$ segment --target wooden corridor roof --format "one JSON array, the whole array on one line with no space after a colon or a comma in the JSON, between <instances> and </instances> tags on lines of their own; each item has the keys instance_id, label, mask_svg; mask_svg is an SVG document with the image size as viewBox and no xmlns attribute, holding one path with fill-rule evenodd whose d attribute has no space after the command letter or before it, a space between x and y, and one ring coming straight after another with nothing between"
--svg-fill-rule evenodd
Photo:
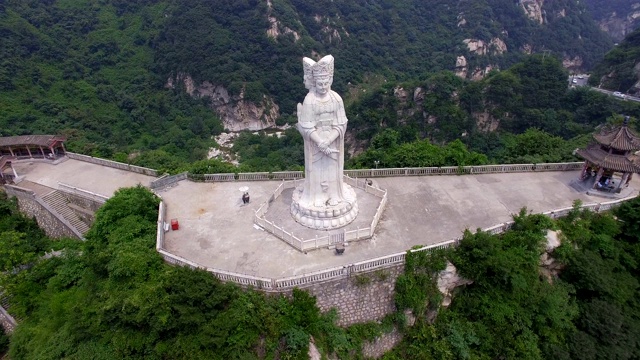
<instances>
[{"instance_id":1,"label":"wooden corridor roof","mask_svg":"<svg viewBox=\"0 0 640 360\"><path fill-rule=\"evenodd\" d=\"M19 146L44 146L48 147L58 142L66 141L66 138L62 136L52 135L25 135L21 136L0 137L0 147Z\"/></svg>"}]
</instances>

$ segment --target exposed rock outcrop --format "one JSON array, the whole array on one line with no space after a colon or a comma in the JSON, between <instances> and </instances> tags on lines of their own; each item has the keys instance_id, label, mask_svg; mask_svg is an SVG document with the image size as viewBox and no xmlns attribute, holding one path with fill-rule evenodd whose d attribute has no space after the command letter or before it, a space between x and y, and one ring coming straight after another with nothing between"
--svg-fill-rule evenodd
<instances>
[{"instance_id":1,"label":"exposed rock outcrop","mask_svg":"<svg viewBox=\"0 0 640 360\"><path fill-rule=\"evenodd\" d=\"M466 44L469 51L478 55L485 55L487 52L487 47L484 41L483 40L475 39L464 39L462 42Z\"/></svg>"},{"instance_id":2,"label":"exposed rock outcrop","mask_svg":"<svg viewBox=\"0 0 640 360\"><path fill-rule=\"evenodd\" d=\"M494 65L488 65L484 68L482 68L478 67L474 69L471 75L471 80L474 81L480 80L484 78L489 72L495 68L496 70L498 66L494 67Z\"/></svg>"},{"instance_id":3,"label":"exposed rock outcrop","mask_svg":"<svg viewBox=\"0 0 640 360\"><path fill-rule=\"evenodd\" d=\"M575 71L579 71L582 67L583 63L583 59L579 56L576 56L572 58L571 57L564 55L562 63L564 68Z\"/></svg>"},{"instance_id":4,"label":"exposed rock outcrop","mask_svg":"<svg viewBox=\"0 0 640 360\"><path fill-rule=\"evenodd\" d=\"M632 6L633 11L627 14L619 14L615 12L612 13L607 17L599 21L599 27L610 35L615 41L620 42L630 33L640 25L640 3L634 3Z\"/></svg>"},{"instance_id":5,"label":"exposed rock outcrop","mask_svg":"<svg viewBox=\"0 0 640 360\"><path fill-rule=\"evenodd\" d=\"M468 70L467 61L465 57L463 56L458 56L456 60L455 71L455 75L461 78L465 79L467 76Z\"/></svg>"},{"instance_id":6,"label":"exposed rock outcrop","mask_svg":"<svg viewBox=\"0 0 640 360\"><path fill-rule=\"evenodd\" d=\"M475 119L478 130L482 132L492 132L498 129L500 123L499 119L494 118L487 110L483 112L477 112L472 114L473 118Z\"/></svg>"},{"instance_id":7,"label":"exposed rock outcrop","mask_svg":"<svg viewBox=\"0 0 640 360\"><path fill-rule=\"evenodd\" d=\"M507 52L507 46L504 41L499 38L493 38L490 43L490 46L496 54L503 54L503 53Z\"/></svg>"},{"instance_id":8,"label":"exposed rock outcrop","mask_svg":"<svg viewBox=\"0 0 640 360\"><path fill-rule=\"evenodd\" d=\"M545 14L543 8L544 0L520 0L520 4L524 11L527 16L532 20L542 25L545 21L544 16Z\"/></svg>"},{"instance_id":9,"label":"exposed rock outcrop","mask_svg":"<svg viewBox=\"0 0 640 360\"><path fill-rule=\"evenodd\" d=\"M442 293L444 297L442 303L442 307L447 307L450 305L452 298L452 292L455 288L473 283L473 281L462 277L458 274L456 267L452 263L448 262L446 268L438 274L437 280L437 284L438 290Z\"/></svg>"},{"instance_id":10,"label":"exposed rock outcrop","mask_svg":"<svg viewBox=\"0 0 640 360\"><path fill-rule=\"evenodd\" d=\"M268 20L271 26L266 30L267 36L275 40L281 35L292 34L294 38L295 42L296 42L300 39L300 35L295 31L287 27L282 25L273 14L272 11L273 6L271 1L267 0L268 12Z\"/></svg>"},{"instance_id":11,"label":"exposed rock outcrop","mask_svg":"<svg viewBox=\"0 0 640 360\"><path fill-rule=\"evenodd\" d=\"M296 42L300 39L300 35L295 31L287 27L282 25L275 17L269 16L268 18L270 25L266 32L268 37L275 39L277 39L280 35L285 34L292 34Z\"/></svg>"},{"instance_id":12,"label":"exposed rock outcrop","mask_svg":"<svg viewBox=\"0 0 640 360\"><path fill-rule=\"evenodd\" d=\"M503 40L496 38L491 39L488 43L482 40L476 39L464 39L462 42L466 44L469 51L478 55L485 55L491 53L500 55L507 51L507 47Z\"/></svg>"},{"instance_id":13,"label":"exposed rock outcrop","mask_svg":"<svg viewBox=\"0 0 640 360\"><path fill-rule=\"evenodd\" d=\"M219 115L222 120L226 130L230 131L253 130L251 131L261 130L270 127L275 126L275 121L279 116L279 107L271 98L264 95L261 101L257 104L245 99L243 87L239 95L230 95L226 88L220 85L213 84L207 81L197 85L194 80L188 74L180 73L176 77L172 76L167 80L166 87L173 88L178 84L182 84L186 92L193 97L206 97L210 98L210 107Z\"/></svg>"},{"instance_id":14,"label":"exposed rock outcrop","mask_svg":"<svg viewBox=\"0 0 640 360\"><path fill-rule=\"evenodd\" d=\"M321 28L321 32L326 35L326 40L330 43L338 42L342 41L341 32L346 36L349 37L349 34L344 27L340 27L340 31L339 32L338 27L329 17L325 17L317 14L314 16L314 20L319 24L323 24L325 25Z\"/></svg>"},{"instance_id":15,"label":"exposed rock outcrop","mask_svg":"<svg viewBox=\"0 0 640 360\"><path fill-rule=\"evenodd\" d=\"M564 264L562 264L557 261L550 255L561 243L559 236L561 235L560 231L547 230L546 242L545 251L541 254L540 259L540 265L539 270L542 275L551 283L558 275L560 271L564 268Z\"/></svg>"}]
</instances>

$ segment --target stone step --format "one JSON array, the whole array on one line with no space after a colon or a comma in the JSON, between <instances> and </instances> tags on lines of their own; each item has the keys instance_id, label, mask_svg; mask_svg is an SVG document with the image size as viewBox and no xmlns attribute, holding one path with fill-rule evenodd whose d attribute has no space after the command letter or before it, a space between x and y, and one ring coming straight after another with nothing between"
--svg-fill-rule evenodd
<instances>
[{"instance_id":1,"label":"stone step","mask_svg":"<svg viewBox=\"0 0 640 360\"><path fill-rule=\"evenodd\" d=\"M56 190L44 196L43 199L49 205L64 218L82 234L84 235L89 230L89 226L82 221L76 214L68 205L67 201L60 191Z\"/></svg>"}]
</instances>

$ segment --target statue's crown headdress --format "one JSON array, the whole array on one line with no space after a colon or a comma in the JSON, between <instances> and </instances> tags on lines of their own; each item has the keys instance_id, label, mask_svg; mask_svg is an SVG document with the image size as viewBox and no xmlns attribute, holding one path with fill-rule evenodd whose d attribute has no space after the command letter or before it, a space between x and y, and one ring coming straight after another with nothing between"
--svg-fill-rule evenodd
<instances>
[{"instance_id":1,"label":"statue's crown headdress","mask_svg":"<svg viewBox=\"0 0 640 360\"><path fill-rule=\"evenodd\" d=\"M315 61L307 57L303 57L303 62L304 76L310 78L313 76L313 70L314 66L316 63Z\"/></svg>"},{"instance_id":2,"label":"statue's crown headdress","mask_svg":"<svg viewBox=\"0 0 640 360\"><path fill-rule=\"evenodd\" d=\"M334 59L332 55L327 55L321 59L313 65L313 77L322 77L333 76L334 70Z\"/></svg>"}]
</instances>

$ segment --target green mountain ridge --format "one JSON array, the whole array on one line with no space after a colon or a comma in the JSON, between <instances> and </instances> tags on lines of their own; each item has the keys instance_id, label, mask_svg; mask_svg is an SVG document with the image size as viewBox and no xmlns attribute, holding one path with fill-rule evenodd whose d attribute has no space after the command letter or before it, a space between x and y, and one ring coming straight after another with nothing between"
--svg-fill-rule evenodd
<instances>
[{"instance_id":1,"label":"green mountain ridge","mask_svg":"<svg viewBox=\"0 0 640 360\"><path fill-rule=\"evenodd\" d=\"M596 66L590 79L592 85L620 92L636 94L640 93L640 69L637 64L640 60L640 28L627 36L621 44L617 46L605 55L603 61Z\"/></svg>"}]
</instances>

